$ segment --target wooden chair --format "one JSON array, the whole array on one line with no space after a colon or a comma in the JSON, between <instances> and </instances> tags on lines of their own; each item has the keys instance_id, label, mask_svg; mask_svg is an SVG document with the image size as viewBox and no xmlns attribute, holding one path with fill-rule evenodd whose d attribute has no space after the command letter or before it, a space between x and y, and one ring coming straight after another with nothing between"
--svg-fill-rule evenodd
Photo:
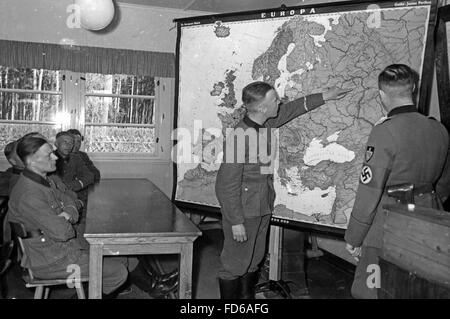
<instances>
[{"instance_id":1,"label":"wooden chair","mask_svg":"<svg viewBox=\"0 0 450 319\"><path fill-rule=\"evenodd\" d=\"M31 269L25 268L26 272L22 277L25 282L25 286L28 288L36 288L35 290L34 299L42 299L42 297L47 300L49 295L51 286L63 285L67 285L68 283L74 284L77 293L78 299L86 299L82 283L84 282L88 282L88 277L82 277L78 280L74 279L70 283L67 278L55 279L41 279L35 278ZM27 233L24 225L20 223L10 222L13 237L17 239L22 257L26 257L26 253L24 249L23 240L27 238Z\"/></svg>"}]
</instances>

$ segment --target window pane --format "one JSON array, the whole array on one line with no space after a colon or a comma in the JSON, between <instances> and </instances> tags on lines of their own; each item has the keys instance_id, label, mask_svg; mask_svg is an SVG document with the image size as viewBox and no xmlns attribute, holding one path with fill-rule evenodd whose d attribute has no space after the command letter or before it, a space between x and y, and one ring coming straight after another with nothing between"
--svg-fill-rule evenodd
<instances>
[{"instance_id":1,"label":"window pane","mask_svg":"<svg viewBox=\"0 0 450 319\"><path fill-rule=\"evenodd\" d=\"M109 97L97 97L89 96L86 97L85 120L86 123L121 123L144 124L154 124L154 99L113 98Z\"/></svg>"},{"instance_id":2,"label":"window pane","mask_svg":"<svg viewBox=\"0 0 450 319\"><path fill-rule=\"evenodd\" d=\"M109 152L132 153L144 153L155 154L155 132L154 128L142 127L97 126L96 126L85 125L85 146L87 152Z\"/></svg>"},{"instance_id":3,"label":"window pane","mask_svg":"<svg viewBox=\"0 0 450 319\"><path fill-rule=\"evenodd\" d=\"M61 75L60 71L56 71L40 69L26 69L12 68L0 66L0 88L13 89L38 90L39 91L61 91Z\"/></svg>"},{"instance_id":4,"label":"window pane","mask_svg":"<svg viewBox=\"0 0 450 319\"><path fill-rule=\"evenodd\" d=\"M5 120L16 120L39 121L54 121L56 112L62 108L62 95L46 94L32 94L5 92L0 92L0 119Z\"/></svg>"},{"instance_id":5,"label":"window pane","mask_svg":"<svg viewBox=\"0 0 450 319\"><path fill-rule=\"evenodd\" d=\"M119 75L111 75L88 73L86 75L86 93L118 94L131 95L146 95L155 96L155 85L154 77L148 76Z\"/></svg>"},{"instance_id":6,"label":"window pane","mask_svg":"<svg viewBox=\"0 0 450 319\"><path fill-rule=\"evenodd\" d=\"M3 149L5 145L12 141L16 140L26 134L32 132L38 132L42 134L46 137L53 142L57 133L62 128L58 125L40 124L32 123L0 123L0 148Z\"/></svg>"}]
</instances>

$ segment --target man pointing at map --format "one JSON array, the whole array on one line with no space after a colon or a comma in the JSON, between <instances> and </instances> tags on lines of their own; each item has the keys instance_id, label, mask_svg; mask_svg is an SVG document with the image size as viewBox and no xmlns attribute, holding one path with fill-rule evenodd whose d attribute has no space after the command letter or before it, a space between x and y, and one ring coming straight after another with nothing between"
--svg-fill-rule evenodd
<instances>
[{"instance_id":1,"label":"man pointing at map","mask_svg":"<svg viewBox=\"0 0 450 319\"><path fill-rule=\"evenodd\" d=\"M341 98L350 91L334 87L322 93L309 95L280 105L280 99L274 87L264 82L254 82L243 88L242 99L247 112L244 118L227 135L224 145L223 161L218 172L216 183L216 195L221 206L224 245L221 255L221 262L222 266L219 272L220 293L222 299L254 299L255 288L258 278L258 270L265 253L267 232L271 214L273 210L275 195L273 184L273 169L271 169L271 158L274 154L274 141L272 128L277 128L297 117L322 105L327 101Z\"/></svg>"},{"instance_id":2,"label":"man pointing at map","mask_svg":"<svg viewBox=\"0 0 450 319\"><path fill-rule=\"evenodd\" d=\"M378 258L383 239L383 226L384 220L383 205L396 203L395 199L388 196L393 193L406 194L405 190L410 190L409 201L414 201L416 206L428 207L437 209L442 208L440 201L446 199L450 191L450 171L448 164L449 137L445 128L440 122L420 114L414 104L413 93L415 89L415 76L411 68L402 64L393 64L382 70L378 80L381 100L389 116L374 126L368 139L364 163L361 171L359 185L349 224L345 236L348 250L358 261L352 288L352 295L357 298L377 298L377 287L370 282L369 277L373 272L374 266L378 266Z\"/></svg>"}]
</instances>

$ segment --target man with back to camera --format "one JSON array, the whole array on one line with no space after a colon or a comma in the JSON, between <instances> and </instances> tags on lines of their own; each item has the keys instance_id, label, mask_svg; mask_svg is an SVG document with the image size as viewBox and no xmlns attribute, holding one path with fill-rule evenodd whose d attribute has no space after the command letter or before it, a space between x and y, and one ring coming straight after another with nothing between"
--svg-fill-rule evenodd
<instances>
[{"instance_id":1,"label":"man with back to camera","mask_svg":"<svg viewBox=\"0 0 450 319\"><path fill-rule=\"evenodd\" d=\"M225 140L223 161L218 172L215 188L217 197L221 206L224 245L221 255L221 268L219 272L219 282L221 299L254 299L255 288L258 278L258 270L265 253L267 232L275 198L273 183L273 171L270 157L274 155L271 141L273 134L272 128L276 128L303 114L320 106L326 101L343 97L349 90L345 90L334 87L323 93L311 95L297 99L280 106L280 99L274 87L264 82L253 82L243 89L242 98L247 114L227 136ZM240 132L245 135L254 135L257 139L253 143L237 139ZM251 150L254 146L262 144L254 155Z\"/></svg>"},{"instance_id":2,"label":"man with back to camera","mask_svg":"<svg viewBox=\"0 0 450 319\"><path fill-rule=\"evenodd\" d=\"M387 118L374 126L369 137L354 206L345 236L347 250L358 262L352 289L352 295L356 298L377 298L377 288L370 288L367 282L368 276L374 271L367 271L369 265L378 265L378 258L382 244L383 234L384 213L382 209L383 205L396 203L395 199L388 196L387 191L413 184L413 197L415 205L438 209L442 208L441 200L445 200L450 192L450 174L448 153L449 147L449 137L446 129L440 122L419 113L414 103L413 94L415 90L415 72L409 67L402 64L394 64L385 68L378 77L380 97L383 105L388 113Z\"/></svg>"}]
</instances>

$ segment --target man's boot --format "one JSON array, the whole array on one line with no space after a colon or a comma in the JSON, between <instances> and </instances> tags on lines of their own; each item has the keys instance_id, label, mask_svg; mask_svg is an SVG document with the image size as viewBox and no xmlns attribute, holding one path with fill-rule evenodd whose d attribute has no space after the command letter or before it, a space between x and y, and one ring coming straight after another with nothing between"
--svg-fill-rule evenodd
<instances>
[{"instance_id":1,"label":"man's boot","mask_svg":"<svg viewBox=\"0 0 450 319\"><path fill-rule=\"evenodd\" d=\"M227 280L219 278L220 296L221 299L238 299L240 298L241 288L241 283L240 278L238 278L231 280Z\"/></svg>"},{"instance_id":2,"label":"man's boot","mask_svg":"<svg viewBox=\"0 0 450 319\"><path fill-rule=\"evenodd\" d=\"M155 278L158 282L171 284L174 280L177 281L178 279L178 275L179 273L177 269L169 273L167 273L161 274L158 270L157 271L153 265L154 261L153 256L149 255L150 256L142 256L139 260L142 264L145 270L151 277Z\"/></svg>"},{"instance_id":3,"label":"man's boot","mask_svg":"<svg viewBox=\"0 0 450 319\"><path fill-rule=\"evenodd\" d=\"M258 281L259 275L258 277L258 272L249 272L251 273L246 273L244 276L240 277L241 285L241 294L240 298L243 299L255 299L255 287Z\"/></svg>"},{"instance_id":4,"label":"man's boot","mask_svg":"<svg viewBox=\"0 0 450 319\"><path fill-rule=\"evenodd\" d=\"M178 277L173 278L169 280L163 282L156 276L154 276L144 267L142 262L139 262L138 266L130 273L130 278L133 284L143 291L147 292L151 296L155 298L165 297L168 294L172 292L177 288L178 284Z\"/></svg>"},{"instance_id":5,"label":"man's boot","mask_svg":"<svg viewBox=\"0 0 450 319\"><path fill-rule=\"evenodd\" d=\"M163 282L161 281L154 281L153 288L152 286L153 290L149 292L150 296L154 297L155 298L164 298L169 294L176 291L176 290L178 286L178 278L176 277Z\"/></svg>"}]
</instances>

